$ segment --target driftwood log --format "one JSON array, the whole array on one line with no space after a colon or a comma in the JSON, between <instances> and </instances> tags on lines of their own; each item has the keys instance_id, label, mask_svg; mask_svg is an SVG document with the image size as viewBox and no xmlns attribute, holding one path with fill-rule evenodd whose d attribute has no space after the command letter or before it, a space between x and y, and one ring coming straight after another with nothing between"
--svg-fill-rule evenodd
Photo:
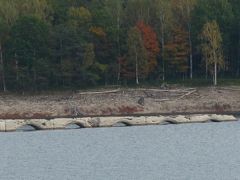
<instances>
[{"instance_id":1,"label":"driftwood log","mask_svg":"<svg viewBox=\"0 0 240 180\"><path fill-rule=\"evenodd\" d=\"M123 93L126 91L141 91L145 94L146 98L151 98L155 99L155 103L156 102L175 101L180 100L196 92L197 91L195 88L181 89L168 89L170 90L164 89L146 89L142 88L136 89L120 89L119 87L119 89L103 91L87 92L80 92L77 94L82 95L96 95L118 93ZM165 97L159 96L162 93L169 93L171 94L166 94ZM139 104L145 104L141 102Z\"/></svg>"}]
</instances>

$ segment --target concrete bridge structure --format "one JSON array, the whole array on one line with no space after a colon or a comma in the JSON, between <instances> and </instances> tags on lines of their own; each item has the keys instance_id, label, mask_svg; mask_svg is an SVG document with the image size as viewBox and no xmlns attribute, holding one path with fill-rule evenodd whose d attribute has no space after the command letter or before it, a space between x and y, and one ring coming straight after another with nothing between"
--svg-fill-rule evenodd
<instances>
[{"instance_id":1,"label":"concrete bridge structure","mask_svg":"<svg viewBox=\"0 0 240 180\"><path fill-rule=\"evenodd\" d=\"M12 119L0 120L0 132L7 132L16 131L22 127L26 126L30 126L36 130L45 130L64 129L71 125L76 125L80 128L91 128L106 127L129 126L152 125L180 124L183 123L199 123L214 122L218 122L237 121L238 119L231 115L224 115L210 114L208 115L189 115L167 116L141 116L111 117L95 117L73 118L58 118L49 120L45 119Z\"/></svg>"}]
</instances>

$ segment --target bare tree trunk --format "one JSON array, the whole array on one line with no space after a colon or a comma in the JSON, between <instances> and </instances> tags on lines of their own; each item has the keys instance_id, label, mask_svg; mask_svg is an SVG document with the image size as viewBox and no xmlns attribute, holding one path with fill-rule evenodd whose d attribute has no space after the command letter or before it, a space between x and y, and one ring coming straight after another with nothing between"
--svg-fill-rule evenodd
<instances>
[{"instance_id":1,"label":"bare tree trunk","mask_svg":"<svg viewBox=\"0 0 240 180\"><path fill-rule=\"evenodd\" d=\"M193 60L192 49L192 45L191 30L191 25L192 24L188 23L188 33L189 45L189 49L190 53L189 51L190 66L190 79L193 79Z\"/></svg>"},{"instance_id":2,"label":"bare tree trunk","mask_svg":"<svg viewBox=\"0 0 240 180\"><path fill-rule=\"evenodd\" d=\"M16 76L16 80L18 83L19 79L19 71L18 64L17 55L16 52L14 56L15 58L15 62Z\"/></svg>"},{"instance_id":3,"label":"bare tree trunk","mask_svg":"<svg viewBox=\"0 0 240 180\"><path fill-rule=\"evenodd\" d=\"M120 31L119 33L120 29L120 13L118 9L117 25L117 30L118 34L117 32L117 38L118 52L118 58L120 58L121 51L120 46ZM120 80L121 76L121 63L119 59L118 64L118 82Z\"/></svg>"},{"instance_id":4,"label":"bare tree trunk","mask_svg":"<svg viewBox=\"0 0 240 180\"><path fill-rule=\"evenodd\" d=\"M165 54L164 54L165 52L165 38L164 33L165 35L164 30L165 30L164 27L164 22L163 24L164 19L163 14L161 17L160 15L161 29L161 37L162 35L161 39L162 53L162 67L163 75L162 80L165 81L165 58L164 60Z\"/></svg>"},{"instance_id":5,"label":"bare tree trunk","mask_svg":"<svg viewBox=\"0 0 240 180\"><path fill-rule=\"evenodd\" d=\"M208 78L208 64L206 59L205 64L205 77L207 81Z\"/></svg>"},{"instance_id":6,"label":"bare tree trunk","mask_svg":"<svg viewBox=\"0 0 240 180\"><path fill-rule=\"evenodd\" d=\"M36 55L36 51L34 48L34 56L33 69L33 74L34 86L34 90L38 89L36 88L37 84L37 76L36 63L37 65L36 59L37 61Z\"/></svg>"},{"instance_id":7,"label":"bare tree trunk","mask_svg":"<svg viewBox=\"0 0 240 180\"><path fill-rule=\"evenodd\" d=\"M214 67L214 86L217 86L217 62L215 62Z\"/></svg>"},{"instance_id":8,"label":"bare tree trunk","mask_svg":"<svg viewBox=\"0 0 240 180\"><path fill-rule=\"evenodd\" d=\"M190 79L193 79L193 61L192 48L192 44L191 29L191 11L190 6L188 0L187 3L187 23L188 33L189 49L189 53L190 69Z\"/></svg>"},{"instance_id":9,"label":"bare tree trunk","mask_svg":"<svg viewBox=\"0 0 240 180\"><path fill-rule=\"evenodd\" d=\"M139 85L139 75L138 62L138 54L135 46L135 53L136 67L136 71L135 69L136 73L136 84Z\"/></svg>"},{"instance_id":10,"label":"bare tree trunk","mask_svg":"<svg viewBox=\"0 0 240 180\"><path fill-rule=\"evenodd\" d=\"M36 68L33 69L34 83L34 90L38 89L37 88L37 82L36 84L37 80L37 73Z\"/></svg>"},{"instance_id":11,"label":"bare tree trunk","mask_svg":"<svg viewBox=\"0 0 240 180\"><path fill-rule=\"evenodd\" d=\"M215 50L213 53L214 63L214 86L217 86L217 58Z\"/></svg>"},{"instance_id":12,"label":"bare tree trunk","mask_svg":"<svg viewBox=\"0 0 240 180\"><path fill-rule=\"evenodd\" d=\"M33 69L34 81L35 86L36 85L37 77L37 73L36 68Z\"/></svg>"},{"instance_id":13,"label":"bare tree trunk","mask_svg":"<svg viewBox=\"0 0 240 180\"><path fill-rule=\"evenodd\" d=\"M121 76L121 66L120 62L118 62L118 79L117 77L119 83ZM121 60L117 60L119 61Z\"/></svg>"},{"instance_id":14,"label":"bare tree trunk","mask_svg":"<svg viewBox=\"0 0 240 180\"><path fill-rule=\"evenodd\" d=\"M238 60L237 60L237 72L236 72L236 76L239 77L240 74L240 27L239 27L239 37L238 37L239 39L238 39L238 55L237 55ZM239 25L240 26L240 25Z\"/></svg>"},{"instance_id":15,"label":"bare tree trunk","mask_svg":"<svg viewBox=\"0 0 240 180\"><path fill-rule=\"evenodd\" d=\"M60 43L60 67L61 81L62 85L64 86L65 81L64 80L65 77L63 75L63 41L61 38Z\"/></svg>"},{"instance_id":16,"label":"bare tree trunk","mask_svg":"<svg viewBox=\"0 0 240 180\"><path fill-rule=\"evenodd\" d=\"M150 8L148 8L147 21L147 25L149 23L150 15Z\"/></svg>"},{"instance_id":17,"label":"bare tree trunk","mask_svg":"<svg viewBox=\"0 0 240 180\"><path fill-rule=\"evenodd\" d=\"M7 91L5 79L5 74L4 67L3 56L2 45L0 42L0 61L1 69L2 81L3 91L6 92Z\"/></svg>"}]
</instances>

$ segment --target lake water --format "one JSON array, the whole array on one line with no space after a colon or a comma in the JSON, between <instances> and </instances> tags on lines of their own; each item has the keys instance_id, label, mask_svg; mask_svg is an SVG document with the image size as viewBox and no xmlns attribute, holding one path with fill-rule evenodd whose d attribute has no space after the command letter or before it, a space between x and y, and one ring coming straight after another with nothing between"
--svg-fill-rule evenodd
<instances>
[{"instance_id":1,"label":"lake water","mask_svg":"<svg viewBox=\"0 0 240 180\"><path fill-rule=\"evenodd\" d=\"M83 129L74 130L6 133L0 133L0 179L3 180L68 180L240 180L240 122L227 123L192 124L178 125L115 128Z\"/></svg>"}]
</instances>

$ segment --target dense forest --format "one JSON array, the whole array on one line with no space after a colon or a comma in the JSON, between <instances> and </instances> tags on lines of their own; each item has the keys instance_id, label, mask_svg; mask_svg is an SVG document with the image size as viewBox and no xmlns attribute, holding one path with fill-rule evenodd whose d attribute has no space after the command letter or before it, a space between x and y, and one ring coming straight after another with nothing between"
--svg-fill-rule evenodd
<instances>
[{"instance_id":1,"label":"dense forest","mask_svg":"<svg viewBox=\"0 0 240 180\"><path fill-rule=\"evenodd\" d=\"M101 85L117 85L150 83L159 84L172 80L207 79L217 84L217 76L224 78L240 78L240 0L234 0L0 0L0 79L2 91L13 90L39 90L63 88L77 88Z\"/></svg>"}]
</instances>

